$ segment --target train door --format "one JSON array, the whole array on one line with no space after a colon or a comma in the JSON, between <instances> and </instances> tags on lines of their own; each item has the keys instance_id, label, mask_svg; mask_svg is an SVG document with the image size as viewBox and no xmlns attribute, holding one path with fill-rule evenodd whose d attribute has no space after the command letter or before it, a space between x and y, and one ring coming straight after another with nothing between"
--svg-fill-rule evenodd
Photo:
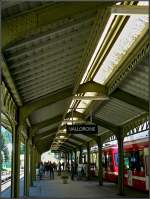
<instances>
[{"instance_id":1,"label":"train door","mask_svg":"<svg viewBox=\"0 0 150 199\"><path fill-rule=\"evenodd\" d=\"M150 162L149 149L148 148L144 148L144 152L145 162L145 169L146 183L146 190L149 190L149 160Z\"/></svg>"}]
</instances>

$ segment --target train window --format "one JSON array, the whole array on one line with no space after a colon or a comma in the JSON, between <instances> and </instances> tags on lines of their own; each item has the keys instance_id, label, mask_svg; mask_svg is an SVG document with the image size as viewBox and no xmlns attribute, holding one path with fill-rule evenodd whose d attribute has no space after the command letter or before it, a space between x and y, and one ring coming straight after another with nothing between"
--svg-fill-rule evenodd
<instances>
[{"instance_id":1,"label":"train window","mask_svg":"<svg viewBox=\"0 0 150 199\"><path fill-rule=\"evenodd\" d=\"M114 155L115 165L118 166L118 153L115 153Z\"/></svg>"},{"instance_id":2,"label":"train window","mask_svg":"<svg viewBox=\"0 0 150 199\"><path fill-rule=\"evenodd\" d=\"M105 161L106 163L105 159L105 155L102 155L102 164L104 168L105 166Z\"/></svg>"},{"instance_id":3,"label":"train window","mask_svg":"<svg viewBox=\"0 0 150 199\"><path fill-rule=\"evenodd\" d=\"M129 169L129 158L128 157L124 157L124 165L125 169Z\"/></svg>"},{"instance_id":4,"label":"train window","mask_svg":"<svg viewBox=\"0 0 150 199\"><path fill-rule=\"evenodd\" d=\"M109 169L112 169L113 166L112 157L113 156L109 155L107 157L107 162Z\"/></svg>"},{"instance_id":5,"label":"train window","mask_svg":"<svg viewBox=\"0 0 150 199\"><path fill-rule=\"evenodd\" d=\"M141 169L140 164L139 151L134 151L136 152L129 153L129 166L131 170L134 170L137 171L135 170L140 171Z\"/></svg>"}]
</instances>

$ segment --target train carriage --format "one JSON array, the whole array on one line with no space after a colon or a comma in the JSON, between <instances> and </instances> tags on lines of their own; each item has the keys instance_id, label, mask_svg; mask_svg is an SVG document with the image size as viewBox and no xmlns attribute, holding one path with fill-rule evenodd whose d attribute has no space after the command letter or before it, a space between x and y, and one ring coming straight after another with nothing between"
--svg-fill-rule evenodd
<instances>
[{"instance_id":1,"label":"train carriage","mask_svg":"<svg viewBox=\"0 0 150 199\"><path fill-rule=\"evenodd\" d=\"M124 184L127 186L133 187L136 189L144 191L148 191L149 187L148 183L149 181L149 146L148 133L147 136L134 140L131 139L133 138L127 139L125 140L123 148L124 152ZM103 174L104 180L105 180L113 182L117 182L118 176L118 148L117 144L111 144L113 145L105 146L103 149L102 161L103 163Z\"/></svg>"}]
</instances>

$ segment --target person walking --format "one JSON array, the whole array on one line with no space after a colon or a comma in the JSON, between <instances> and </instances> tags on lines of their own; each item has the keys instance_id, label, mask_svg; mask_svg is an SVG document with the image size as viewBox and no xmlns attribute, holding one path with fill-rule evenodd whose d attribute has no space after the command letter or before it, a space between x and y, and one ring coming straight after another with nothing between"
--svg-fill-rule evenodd
<instances>
[{"instance_id":1,"label":"person walking","mask_svg":"<svg viewBox=\"0 0 150 199\"><path fill-rule=\"evenodd\" d=\"M50 161L49 166L50 178L51 179L55 180L54 179L54 168L52 163Z\"/></svg>"},{"instance_id":2,"label":"person walking","mask_svg":"<svg viewBox=\"0 0 150 199\"><path fill-rule=\"evenodd\" d=\"M43 173L44 172L43 163L41 161L39 168L39 173L40 181L42 179Z\"/></svg>"},{"instance_id":3,"label":"person walking","mask_svg":"<svg viewBox=\"0 0 150 199\"><path fill-rule=\"evenodd\" d=\"M71 166L71 179L74 180L75 167L74 163L72 161Z\"/></svg>"}]
</instances>

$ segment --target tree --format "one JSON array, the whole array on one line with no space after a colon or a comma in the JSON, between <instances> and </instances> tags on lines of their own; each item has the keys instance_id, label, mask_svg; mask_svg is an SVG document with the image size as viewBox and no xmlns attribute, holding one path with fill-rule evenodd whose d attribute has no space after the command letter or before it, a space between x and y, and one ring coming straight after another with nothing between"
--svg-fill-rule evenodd
<instances>
[{"instance_id":1,"label":"tree","mask_svg":"<svg viewBox=\"0 0 150 199\"><path fill-rule=\"evenodd\" d=\"M6 144L5 145L5 140L3 135L4 134L0 133L0 157L1 155L0 162L0 168L2 171L2 165L4 162L9 160L9 151Z\"/></svg>"},{"instance_id":2,"label":"tree","mask_svg":"<svg viewBox=\"0 0 150 199\"><path fill-rule=\"evenodd\" d=\"M1 178L2 164L9 159L9 152L7 146L6 147L4 136L1 132L0 130L0 194L1 192Z\"/></svg>"}]
</instances>

